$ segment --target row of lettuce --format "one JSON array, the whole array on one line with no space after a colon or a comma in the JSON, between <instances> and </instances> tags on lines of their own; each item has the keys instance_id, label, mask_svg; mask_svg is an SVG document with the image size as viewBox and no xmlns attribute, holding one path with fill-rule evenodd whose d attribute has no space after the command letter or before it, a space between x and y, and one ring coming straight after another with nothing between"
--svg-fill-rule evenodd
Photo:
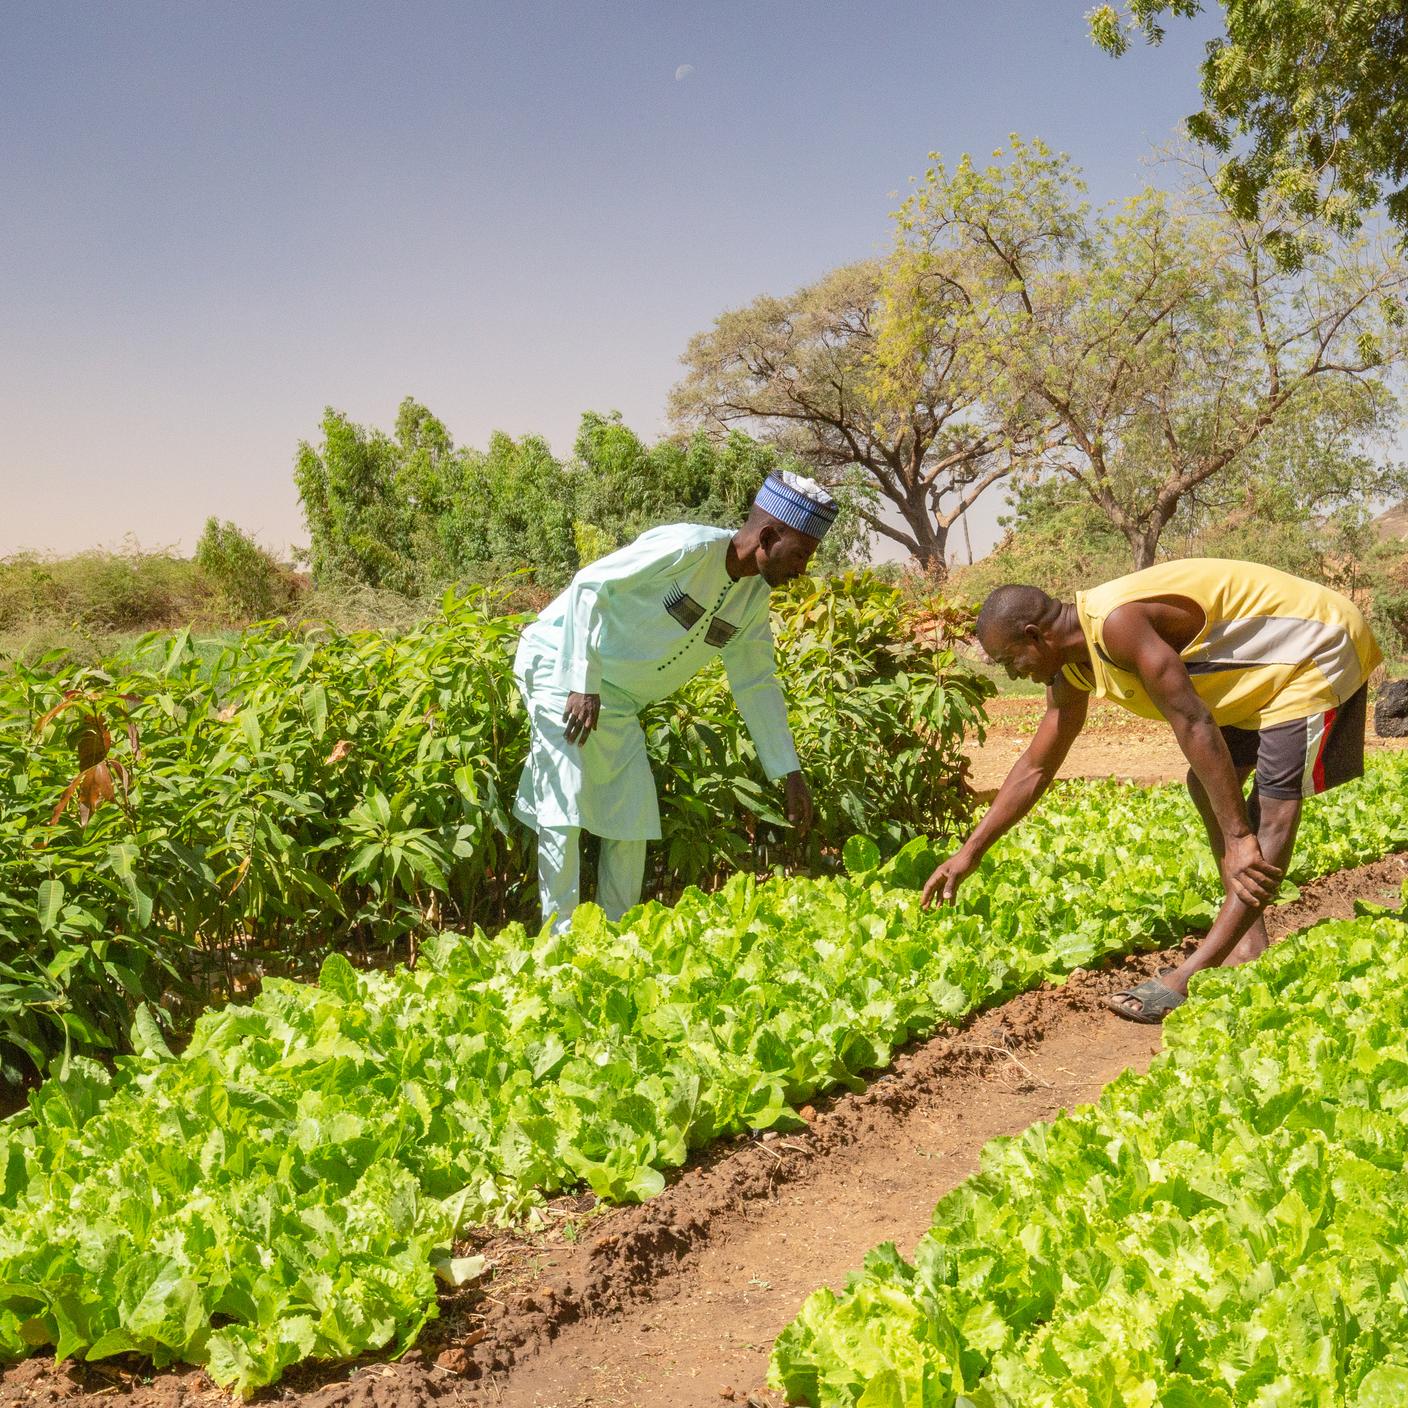
<instances>
[{"instance_id":1,"label":"row of lettuce","mask_svg":"<svg viewBox=\"0 0 1408 1408\"><path fill-rule=\"evenodd\" d=\"M1210 917L1218 883L1182 791L1074 783L1058 788L1039 815L1008 837L950 910L923 910L916 891L935 857L917 842L883 865L872 841L848 843L849 877L757 881L739 876L711 895L691 889L674 908L647 904L615 928L585 907L566 936L532 935L513 924L494 937L445 933L426 945L416 968L358 973L341 955L327 959L317 985L272 980L254 1002L204 1014L185 1049L174 1057L144 1010L114 1074L88 1058L71 1059L0 1132L0 1353L13 1358L40 1346L91 1358L126 1351L202 1364L218 1382L248 1393L302 1359L338 1359L411 1342L436 1307L434 1266L449 1257L457 1234L528 1213L554 1190L586 1184L607 1200L648 1198L690 1151L731 1132L790 1126L806 1099L887 1064L895 1047L979 1006L1120 951L1157 944ZM1396 760L1322 799L1306 814L1297 869L1302 878L1408 846L1408 768Z\"/></svg>"},{"instance_id":2,"label":"row of lettuce","mask_svg":"<svg viewBox=\"0 0 1408 1408\"><path fill-rule=\"evenodd\" d=\"M509 814L528 737L510 666L522 617L499 614L503 602L484 593L446 598L438 614L402 634L268 623L224 644L154 636L124 660L74 676L57 659L0 673L0 1077L17 1082L57 1052L121 1049L136 1005L145 999L184 1030L191 1015L264 974L310 978L330 950L381 961L445 927L494 926L529 912L532 838ZM778 656L801 756L812 779L819 821L808 851L789 848L774 789L767 788L720 671L707 671L646 719L652 762L661 787L663 842L652 849L651 893L676 894L686 884L712 884L735 868L767 869L780 860L811 866L857 831L880 835L890 852L912 836L949 828L968 802L958 777L963 736L981 730L981 703L989 689L930 630L916 635L898 591L864 575L796 586L778 598Z\"/></svg>"},{"instance_id":3,"label":"row of lettuce","mask_svg":"<svg viewBox=\"0 0 1408 1408\"><path fill-rule=\"evenodd\" d=\"M775 1345L770 1380L794 1402L829 1408L1371 1408L1400 1408L1408 1399L1408 1035L1403 1022L1403 993L1408 980L1408 922L1400 915L1324 923L1277 947L1250 969L1212 973L1194 983L1194 1000L1168 1020L1164 1051L1146 1076L1117 1079L1099 1102L986 1147L980 1173L944 1198L910 1262L889 1243L872 1252L841 1294L817 1291Z\"/></svg>"}]
</instances>

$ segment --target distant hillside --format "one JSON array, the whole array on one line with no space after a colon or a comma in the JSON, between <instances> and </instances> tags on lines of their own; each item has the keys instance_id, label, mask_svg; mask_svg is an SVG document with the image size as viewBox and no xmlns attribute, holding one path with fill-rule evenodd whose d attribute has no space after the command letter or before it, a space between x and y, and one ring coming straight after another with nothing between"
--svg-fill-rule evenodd
<instances>
[{"instance_id":1,"label":"distant hillside","mask_svg":"<svg viewBox=\"0 0 1408 1408\"><path fill-rule=\"evenodd\" d=\"M1404 501L1390 508L1373 520L1373 524L1380 541L1408 540L1408 501Z\"/></svg>"}]
</instances>

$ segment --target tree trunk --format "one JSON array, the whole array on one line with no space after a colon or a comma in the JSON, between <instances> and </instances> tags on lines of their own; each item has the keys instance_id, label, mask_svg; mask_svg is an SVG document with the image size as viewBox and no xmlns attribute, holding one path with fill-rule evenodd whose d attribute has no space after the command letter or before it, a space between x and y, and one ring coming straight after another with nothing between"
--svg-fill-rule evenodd
<instances>
[{"instance_id":1,"label":"tree trunk","mask_svg":"<svg viewBox=\"0 0 1408 1408\"><path fill-rule=\"evenodd\" d=\"M942 581L947 575L946 549L948 529L935 521L933 514L924 505L916 506L902 502L899 506L906 523L913 535L917 548L915 559L920 568L935 581Z\"/></svg>"},{"instance_id":2,"label":"tree trunk","mask_svg":"<svg viewBox=\"0 0 1408 1408\"><path fill-rule=\"evenodd\" d=\"M1162 530L1167 525L1163 522L1156 522L1147 527L1142 533L1136 531L1127 535L1133 552L1135 572L1154 565Z\"/></svg>"}]
</instances>

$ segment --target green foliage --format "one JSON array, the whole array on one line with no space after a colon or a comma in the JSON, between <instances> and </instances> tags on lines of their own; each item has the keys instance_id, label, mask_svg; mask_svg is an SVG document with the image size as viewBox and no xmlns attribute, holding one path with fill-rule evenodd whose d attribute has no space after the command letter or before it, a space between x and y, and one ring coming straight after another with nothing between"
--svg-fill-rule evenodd
<instances>
[{"instance_id":1,"label":"green foliage","mask_svg":"<svg viewBox=\"0 0 1408 1408\"><path fill-rule=\"evenodd\" d=\"M795 1402L826 1408L1041 1408L1137 1404L1144 1408L1232 1408L1236 1405L1399 1404L1408 1392L1401 1248L1408 1231L1402 1171L1408 1152L1408 1075L1400 1001L1408 971L1408 924L1398 915L1325 923L1273 949L1252 967L1206 973L1165 1027L1165 1050L1144 1077L1122 1076L1098 1102L984 1149L981 1172L942 1200L910 1263L888 1243L872 1253L841 1294L817 1291L775 1344L771 1380Z\"/></svg>"},{"instance_id":2,"label":"green foliage","mask_svg":"<svg viewBox=\"0 0 1408 1408\"><path fill-rule=\"evenodd\" d=\"M573 522L573 540L578 561L583 567L612 552L621 545L616 542L604 530L589 523Z\"/></svg>"},{"instance_id":3,"label":"green foliage","mask_svg":"<svg viewBox=\"0 0 1408 1408\"><path fill-rule=\"evenodd\" d=\"M54 674L41 662L0 679L0 959L11 985L0 1011L0 1067L11 1080L55 1050L119 1047L133 1006L142 999L171 1009L178 1025L212 995L233 995L265 973L307 973L331 948L376 955L403 951L444 924L491 923L529 912L530 836L508 813L527 746L526 721L510 671L521 617L504 616L500 602L480 591L446 597L439 612L402 633L263 625L212 651L198 649L187 632L153 640L109 669ZM820 864L856 829L876 830L892 847L919 831L959 823L968 797L956 784L963 733L981 726L983 686L945 652L909 644L899 594L863 576L779 598L780 672L822 813L810 851L798 856L719 671L707 672L649 717L652 762L663 785L665 824L653 885L662 895L786 858ZM131 784L84 822L71 808L50 819L76 768L67 717L36 727L69 688L87 691L114 739L100 760L128 769ZM885 740L885 756L866 759L872 741Z\"/></svg>"},{"instance_id":4,"label":"green foliage","mask_svg":"<svg viewBox=\"0 0 1408 1408\"><path fill-rule=\"evenodd\" d=\"M584 414L575 444L572 481L579 518L608 530L617 545L628 542L650 527L682 517L711 525L733 527L741 524L764 477L780 463L776 452L739 434L714 443L700 435L687 441L663 440L650 448L622 423L619 414L604 416L591 412Z\"/></svg>"},{"instance_id":5,"label":"green foliage","mask_svg":"<svg viewBox=\"0 0 1408 1408\"><path fill-rule=\"evenodd\" d=\"M96 669L56 678L40 667L18 667L0 682L0 954L10 985L0 1017L0 1053L11 1080L21 1053L37 1064L54 1049L119 1046L134 1004L142 1000L178 1008L217 993L231 994L264 971L300 971L333 946L388 948L423 928L442 906L453 915L505 903L505 852L520 865L502 790L525 751L508 661L519 623L487 612L479 599L449 599L439 617L400 637L331 631L311 639L272 625L252 630L211 657L193 647L188 632L154 641L118 675ZM115 738L97 760L125 767L131 779L116 803L98 806L88 818L54 807L74 773L75 742L64 717L45 722L66 688L84 690Z\"/></svg>"},{"instance_id":6,"label":"green foliage","mask_svg":"<svg viewBox=\"0 0 1408 1408\"><path fill-rule=\"evenodd\" d=\"M339 1358L410 1342L435 1308L431 1265L444 1262L456 1231L525 1212L553 1190L585 1184L606 1200L649 1198L691 1150L732 1132L793 1125L800 1102L888 1063L896 1046L986 1003L1126 948L1154 944L1210 916L1218 888L1209 854L1191 865L1186 841L1193 814L1182 790L1143 791L1108 783L1060 787L1040 814L1002 843L951 909L923 910L916 890L934 859L921 839L879 868L880 848L860 839L845 848L857 872L846 878L760 882L739 875L713 895L691 889L673 910L649 903L614 926L586 907L566 934L444 934L423 946L417 967L361 974L334 954L314 986L272 981L252 1004L206 1014L178 1057L143 1014L114 1076L82 1057L68 1062L0 1132L0 1198L8 1233L0 1252L0 1349L11 1358L51 1344L60 1357L130 1352L203 1364L217 1381L247 1394L302 1358ZM1301 867L1335 865L1408 842L1401 759L1330 795L1308 812ZM1265 1074L1246 1064L1247 1089L1268 1090ZM1298 997L1294 1009L1317 1021L1316 1004Z\"/></svg>"},{"instance_id":7,"label":"green foliage","mask_svg":"<svg viewBox=\"0 0 1408 1408\"><path fill-rule=\"evenodd\" d=\"M1402 116L1408 104L1408 17L1400 0L1357 0L1332 8L1313 0L1222 0L1226 34L1210 43L1200 71L1204 109L1187 119L1190 134L1227 158L1217 181L1242 218L1253 219L1260 203L1282 202L1298 215L1321 214L1340 230L1354 229L1365 211L1384 199L1389 214L1402 230L1408 226L1408 141ZM1161 16L1188 18L1202 10L1197 0L1129 0L1122 13L1112 4L1101 5L1088 15L1092 39L1112 55L1126 53L1131 31L1141 31L1148 43L1162 42ZM1293 261L1300 253L1293 238L1284 252Z\"/></svg>"},{"instance_id":8,"label":"green foliage","mask_svg":"<svg viewBox=\"0 0 1408 1408\"><path fill-rule=\"evenodd\" d=\"M683 424L750 428L802 461L827 484L864 492L865 525L911 551L924 571L942 577L949 532L982 492L1011 472L1015 448L1032 454L1045 433L1041 416L1028 416L1029 406L993 396L963 321L961 286L947 299L942 281L897 295L878 260L840 267L786 297L764 296L719 316L711 329L692 338L682 359L688 374L671 394L671 414ZM911 320L905 358L892 358L883 377L873 375L880 327L922 304L925 317ZM879 514L881 500L891 513Z\"/></svg>"},{"instance_id":9,"label":"green foliage","mask_svg":"<svg viewBox=\"0 0 1408 1408\"><path fill-rule=\"evenodd\" d=\"M315 581L348 581L413 595L423 584L411 554L410 475L401 476L401 465L416 458L415 446L353 424L341 413L328 407L322 421L323 444L318 451L301 442L296 455L294 475L311 540L310 557ZM406 411L420 409L405 401L402 420Z\"/></svg>"},{"instance_id":10,"label":"green foliage","mask_svg":"<svg viewBox=\"0 0 1408 1408\"><path fill-rule=\"evenodd\" d=\"M1404 467L1378 453L1397 428L1398 402L1389 375L1404 355L1401 306L1408 270L1398 253L1368 239L1344 240L1321 222L1301 222L1302 256L1292 270L1277 266L1269 242L1288 213L1276 208L1249 222L1228 206L1194 164L1183 162L1186 179L1174 193L1148 187L1113 209L1091 213L1077 168L1040 142L1017 139L984 167L965 155L951 170L936 158L898 214L899 242L887 271L890 309L877 352L881 375L902 375L937 320L948 329L953 289L962 292L961 339L999 400L1046 407L1059 423L1059 444L1023 466L1028 476L1059 468L1126 540L1134 568L1152 564L1165 534L1258 486L1290 486L1298 503L1315 499L1321 510L1403 493Z\"/></svg>"},{"instance_id":11,"label":"green foliage","mask_svg":"<svg viewBox=\"0 0 1408 1408\"><path fill-rule=\"evenodd\" d=\"M460 573L481 571L490 566L521 569L534 581L553 591L566 583L581 564L575 547L574 524L578 517L571 478L543 439L531 435L519 441L495 432L486 452L465 451L446 469L443 509L420 519L417 540L427 545L416 566L423 582L451 580Z\"/></svg>"},{"instance_id":12,"label":"green foliage","mask_svg":"<svg viewBox=\"0 0 1408 1408\"><path fill-rule=\"evenodd\" d=\"M952 591L979 602L995 587L1011 582L1035 584L1062 600L1071 601L1074 593L1129 572L1129 551L1125 539L1072 481L1061 476L1019 486L1012 496L1010 512L998 520L1007 531L993 551L970 566L955 569L950 584Z\"/></svg>"},{"instance_id":13,"label":"green foliage","mask_svg":"<svg viewBox=\"0 0 1408 1408\"><path fill-rule=\"evenodd\" d=\"M258 602L264 615L269 607L284 611L299 604L305 591L301 579L245 539L243 545L259 556L252 560L236 542L245 536L229 523L217 528L218 542L237 554L237 559L221 560L219 546L208 556L209 568L167 550L146 551L131 543L118 550L95 549L63 558L24 553L0 560L0 657L32 662L55 651L72 665L95 664L130 645L137 636L158 629L194 625L210 631L246 624L251 614L240 600L241 590Z\"/></svg>"},{"instance_id":14,"label":"green foliage","mask_svg":"<svg viewBox=\"0 0 1408 1408\"><path fill-rule=\"evenodd\" d=\"M816 824L801 859L814 869L851 832L868 831L890 853L916 834L949 834L960 827L972 803L962 776L964 740L984 735L983 701L993 692L990 684L962 666L948 644L915 631L901 592L865 572L826 582L803 578L778 601L774 632L793 733L816 806ZM661 797L664 864L682 874L705 874L740 865L799 859L776 802L760 789L753 747L738 719L720 666L700 674L685 692L648 710L646 726Z\"/></svg>"},{"instance_id":15,"label":"green foliage","mask_svg":"<svg viewBox=\"0 0 1408 1408\"><path fill-rule=\"evenodd\" d=\"M1398 541L1374 545L1366 559L1364 573L1369 600L1369 618L1371 626L1387 655L1400 661L1408 654L1408 544Z\"/></svg>"},{"instance_id":16,"label":"green foliage","mask_svg":"<svg viewBox=\"0 0 1408 1408\"><path fill-rule=\"evenodd\" d=\"M221 522L210 516L195 550L196 565L227 611L239 619L264 619L288 607L296 597L297 587L293 578L272 556L232 522Z\"/></svg>"},{"instance_id":17,"label":"green foliage","mask_svg":"<svg viewBox=\"0 0 1408 1408\"><path fill-rule=\"evenodd\" d=\"M486 451L455 448L442 424L409 398L401 406L394 436L356 425L331 408L323 418L321 446L300 445L294 474L311 534L313 574L320 585L353 584L415 596L453 584L490 582L514 572L554 592L589 558L624 544L649 527L676 520L737 527L767 473L791 461L738 432L716 442L703 435L646 446L616 415L584 414L571 461L559 461L542 438L493 435ZM817 561L821 571L836 566L863 544L863 489L843 481L839 492L843 511Z\"/></svg>"}]
</instances>

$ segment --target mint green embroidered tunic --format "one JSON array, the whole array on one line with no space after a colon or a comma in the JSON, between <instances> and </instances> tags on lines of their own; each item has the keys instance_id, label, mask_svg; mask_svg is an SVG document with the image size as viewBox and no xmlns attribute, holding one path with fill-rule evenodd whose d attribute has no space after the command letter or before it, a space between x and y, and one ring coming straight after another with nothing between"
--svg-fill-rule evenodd
<instances>
[{"instance_id":1,"label":"mint green embroidered tunic","mask_svg":"<svg viewBox=\"0 0 1408 1408\"><path fill-rule=\"evenodd\" d=\"M648 531L630 545L587 566L522 634L514 669L532 721L532 743L515 802L514 814L532 828L579 827L610 839L657 839L660 835L658 804L637 713L672 693L714 658L722 658L729 684L768 778L777 779L797 769L798 762L777 677L768 609L769 586L760 575L733 581L725 569L730 530L692 525L671 525ZM571 691L601 695L598 727L582 746L565 740L562 713Z\"/></svg>"}]
</instances>

